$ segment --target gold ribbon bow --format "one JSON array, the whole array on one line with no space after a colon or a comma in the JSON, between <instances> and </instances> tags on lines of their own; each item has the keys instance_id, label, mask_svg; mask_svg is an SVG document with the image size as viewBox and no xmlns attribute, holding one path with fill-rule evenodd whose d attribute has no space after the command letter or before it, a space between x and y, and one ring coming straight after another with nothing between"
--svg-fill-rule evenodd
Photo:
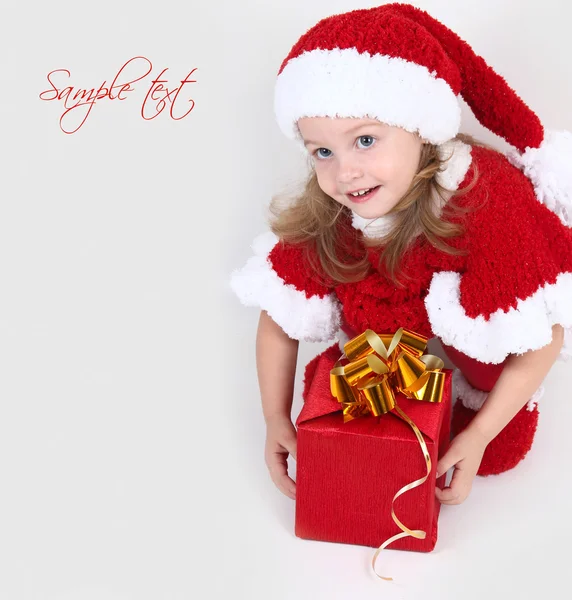
<instances>
[{"instance_id":1,"label":"gold ribbon bow","mask_svg":"<svg viewBox=\"0 0 572 600\"><path fill-rule=\"evenodd\" d=\"M344 344L344 352L330 373L331 394L343 405L343 418L345 423L355 418L369 414L380 417L394 409L412 428L419 442L426 461L427 472L425 476L401 488L393 497L391 513L394 521L402 531L384 542L376 551L372 560L372 568L377 576L386 580L394 580L390 577L383 577L376 572L375 565L379 553L387 546L398 539L409 536L425 540L426 531L408 529L396 516L393 507L396 499L405 492L423 484L431 473L431 459L422 434L416 425L396 404L395 393L401 393L409 398L427 402L437 403L442 401L446 373L441 371L445 363L437 356L425 354L428 338L407 329L399 328L395 334L378 334L369 329ZM345 356L350 363L342 365Z\"/></svg>"}]
</instances>

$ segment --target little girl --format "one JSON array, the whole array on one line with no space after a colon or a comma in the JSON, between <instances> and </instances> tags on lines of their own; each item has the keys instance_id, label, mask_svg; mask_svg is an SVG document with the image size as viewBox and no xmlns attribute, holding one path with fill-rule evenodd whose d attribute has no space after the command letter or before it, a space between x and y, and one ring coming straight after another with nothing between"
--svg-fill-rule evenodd
<instances>
[{"instance_id":1,"label":"little girl","mask_svg":"<svg viewBox=\"0 0 572 600\"><path fill-rule=\"evenodd\" d=\"M232 288L245 305L261 307L256 347L259 382L267 431L265 456L273 481L285 494L295 498L295 484L287 472L287 454L296 455L296 433L290 414L299 341L338 341L311 361L305 368L304 398L319 362L333 368L347 341L369 328L378 333L394 333L400 326L440 341L456 372L451 446L437 464L437 477L455 466L450 486L435 492L442 503L459 504L467 498L475 475L497 474L514 467L530 449L537 425L541 383L556 359L572 356L572 134L547 131L514 91L457 35L423 11L405 3L379 6L324 18L299 39L281 65L275 89L275 113L281 130L311 156L311 172L304 192L282 211L273 203L271 229L253 242L254 256L232 276ZM482 124L514 146L508 157L459 133L462 97Z\"/></svg>"}]
</instances>

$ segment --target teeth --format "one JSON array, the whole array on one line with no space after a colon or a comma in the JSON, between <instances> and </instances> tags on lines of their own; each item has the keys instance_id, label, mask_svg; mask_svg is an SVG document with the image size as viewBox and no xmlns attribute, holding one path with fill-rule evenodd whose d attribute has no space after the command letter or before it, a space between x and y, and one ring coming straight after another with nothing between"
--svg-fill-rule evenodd
<instances>
[{"instance_id":1,"label":"teeth","mask_svg":"<svg viewBox=\"0 0 572 600\"><path fill-rule=\"evenodd\" d=\"M374 188L370 188L359 192L353 193L352 193L349 195L356 196L360 196L364 195L373 189Z\"/></svg>"}]
</instances>

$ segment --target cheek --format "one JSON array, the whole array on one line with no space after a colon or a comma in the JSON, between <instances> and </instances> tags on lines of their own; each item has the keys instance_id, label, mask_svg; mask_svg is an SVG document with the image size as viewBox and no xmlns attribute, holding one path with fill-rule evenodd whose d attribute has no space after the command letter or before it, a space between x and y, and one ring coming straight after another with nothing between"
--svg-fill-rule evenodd
<instances>
[{"instance_id":1,"label":"cheek","mask_svg":"<svg viewBox=\"0 0 572 600\"><path fill-rule=\"evenodd\" d=\"M393 154L385 152L383 154L377 155L370 163L367 168L370 173L383 183L389 184L397 178L399 177L400 169Z\"/></svg>"},{"instance_id":2,"label":"cheek","mask_svg":"<svg viewBox=\"0 0 572 600\"><path fill-rule=\"evenodd\" d=\"M335 187L335 183L333 175L327 167L327 166L318 165L320 166L314 168L317 176L318 183L323 190L330 190L331 192L332 187Z\"/></svg>"},{"instance_id":3,"label":"cheek","mask_svg":"<svg viewBox=\"0 0 572 600\"><path fill-rule=\"evenodd\" d=\"M404 156L403 165L402 167L404 171L409 173L411 177L417 172L421 155L421 145L414 141L406 145L406 148L403 155Z\"/></svg>"},{"instance_id":4,"label":"cheek","mask_svg":"<svg viewBox=\"0 0 572 600\"><path fill-rule=\"evenodd\" d=\"M386 164L388 176L389 176L395 181L403 185L408 185L417 171L418 164L419 160L417 156L414 148L409 148L400 154L396 153Z\"/></svg>"},{"instance_id":5,"label":"cheek","mask_svg":"<svg viewBox=\"0 0 572 600\"><path fill-rule=\"evenodd\" d=\"M318 171L317 173L317 178L318 184L321 190L327 194L330 194L331 189L331 185L329 185L327 178L324 177L323 174L318 174Z\"/></svg>"}]
</instances>

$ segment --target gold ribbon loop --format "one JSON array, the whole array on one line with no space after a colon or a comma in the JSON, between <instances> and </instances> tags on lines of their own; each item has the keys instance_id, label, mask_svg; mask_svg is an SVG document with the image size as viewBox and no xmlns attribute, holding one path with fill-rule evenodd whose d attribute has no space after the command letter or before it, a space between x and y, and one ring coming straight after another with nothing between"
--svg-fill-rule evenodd
<instances>
[{"instance_id":1,"label":"gold ribbon loop","mask_svg":"<svg viewBox=\"0 0 572 600\"><path fill-rule=\"evenodd\" d=\"M427 532L420 530L411 530L398 519L394 511L395 500L404 493L424 483L428 478L431 471L431 460L423 435L416 425L396 404L396 394L400 393L409 398L432 403L442 402L445 381L444 362L437 356L424 354L429 339L411 330L400 328L394 334L384 333L378 334L369 329L345 343L344 352L330 373L330 392L342 405L344 423L356 418L369 415L381 416L395 410L412 429L419 443L425 458L427 472L423 477L401 488L392 499L391 516L402 532L385 541L376 551L372 560L372 568L378 577L389 581L393 578L380 576L375 569L375 563L380 552L391 543L406 536L425 539Z\"/></svg>"}]
</instances>

